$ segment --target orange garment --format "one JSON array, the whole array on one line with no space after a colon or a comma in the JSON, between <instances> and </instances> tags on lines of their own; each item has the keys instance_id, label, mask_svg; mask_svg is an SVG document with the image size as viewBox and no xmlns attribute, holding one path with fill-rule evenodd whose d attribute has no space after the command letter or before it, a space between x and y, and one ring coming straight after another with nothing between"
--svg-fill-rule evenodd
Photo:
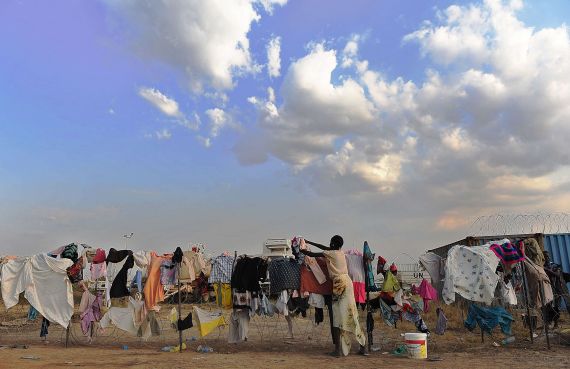
<instances>
[{"instance_id":1,"label":"orange garment","mask_svg":"<svg viewBox=\"0 0 570 369\"><path fill-rule=\"evenodd\" d=\"M146 283L144 287L144 291L145 305L147 310L155 309L156 305L160 302L164 301L164 290L160 281L161 271L161 265L162 261L171 259L172 255L167 255L159 256L153 251L150 252L151 260L148 269L148 273Z\"/></svg>"}]
</instances>

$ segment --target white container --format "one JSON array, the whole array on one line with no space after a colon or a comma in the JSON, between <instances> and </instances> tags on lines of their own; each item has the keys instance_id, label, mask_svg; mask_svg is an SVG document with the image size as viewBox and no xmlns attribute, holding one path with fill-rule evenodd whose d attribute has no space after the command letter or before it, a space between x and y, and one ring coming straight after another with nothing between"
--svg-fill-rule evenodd
<instances>
[{"instance_id":1,"label":"white container","mask_svg":"<svg viewBox=\"0 0 570 369\"><path fill-rule=\"evenodd\" d=\"M409 357L415 359L427 359L427 334L423 333L405 333L404 338Z\"/></svg>"}]
</instances>

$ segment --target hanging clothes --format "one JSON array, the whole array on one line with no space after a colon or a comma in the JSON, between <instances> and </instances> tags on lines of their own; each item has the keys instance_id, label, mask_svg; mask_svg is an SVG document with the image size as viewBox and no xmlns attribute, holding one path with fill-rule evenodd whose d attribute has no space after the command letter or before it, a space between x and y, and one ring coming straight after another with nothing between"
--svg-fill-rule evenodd
<instances>
[{"instance_id":1,"label":"hanging clothes","mask_svg":"<svg viewBox=\"0 0 570 369\"><path fill-rule=\"evenodd\" d=\"M464 323L465 327L471 331L478 325L485 332L490 334L497 325L499 325L503 333L507 335L511 335L511 325L514 320L510 313L508 313L503 307L485 307L474 304L470 304L468 312L468 315Z\"/></svg>"},{"instance_id":2,"label":"hanging clothes","mask_svg":"<svg viewBox=\"0 0 570 369\"><path fill-rule=\"evenodd\" d=\"M314 293L322 295L330 295L332 292L332 280L330 279L326 262L325 258L317 257L319 258L314 258L315 262L319 265L319 267L325 274L325 282L321 283L317 280L315 274L309 269L307 265L302 265L300 272L300 291L301 295L305 295L308 293Z\"/></svg>"},{"instance_id":3,"label":"hanging clothes","mask_svg":"<svg viewBox=\"0 0 570 369\"><path fill-rule=\"evenodd\" d=\"M447 321L448 321L445 315L443 310L439 308L436 309L437 319L435 333L439 335L444 335L445 331L447 327Z\"/></svg>"},{"instance_id":4,"label":"hanging clothes","mask_svg":"<svg viewBox=\"0 0 570 369\"><path fill-rule=\"evenodd\" d=\"M183 319L178 319L177 324L177 329L178 331L182 331L190 328L193 327L192 318L192 314L191 312Z\"/></svg>"},{"instance_id":5,"label":"hanging clothes","mask_svg":"<svg viewBox=\"0 0 570 369\"><path fill-rule=\"evenodd\" d=\"M378 256L377 267L376 273L378 274L382 274L384 273L384 269L387 262L382 256Z\"/></svg>"},{"instance_id":6,"label":"hanging clothes","mask_svg":"<svg viewBox=\"0 0 570 369\"><path fill-rule=\"evenodd\" d=\"M70 259L62 258L57 259L44 254L39 254L32 256L8 261L3 267L1 288L4 304L7 310L18 304L20 293L24 292L24 296L31 305L46 319L67 328L73 314L73 297L72 286L66 271L73 263Z\"/></svg>"},{"instance_id":7,"label":"hanging clothes","mask_svg":"<svg viewBox=\"0 0 570 369\"><path fill-rule=\"evenodd\" d=\"M554 300L554 297L549 277L542 266L537 265L529 259L525 259L524 261L528 285L529 299L531 307L537 308L541 308L543 303L540 293L541 285L544 293L544 303L545 305Z\"/></svg>"},{"instance_id":8,"label":"hanging clothes","mask_svg":"<svg viewBox=\"0 0 570 369\"><path fill-rule=\"evenodd\" d=\"M365 286L366 292L370 292L379 291L375 284L374 277L373 268L372 263L375 258L375 254L372 253L367 241L365 241L363 248L363 260L365 264Z\"/></svg>"},{"instance_id":9,"label":"hanging clothes","mask_svg":"<svg viewBox=\"0 0 570 369\"><path fill-rule=\"evenodd\" d=\"M112 325L135 336L141 336L146 339L152 335L160 335L160 327L153 313L155 312L144 313L144 302L136 300L129 296L129 302L127 307L111 307L100 320L100 326L104 329Z\"/></svg>"},{"instance_id":10,"label":"hanging clothes","mask_svg":"<svg viewBox=\"0 0 570 369\"><path fill-rule=\"evenodd\" d=\"M430 276L433 285L437 286L444 276L445 272L444 262L440 256L432 252L427 252L429 253L424 254L419 257L419 262L422 267L427 271Z\"/></svg>"},{"instance_id":11,"label":"hanging clothes","mask_svg":"<svg viewBox=\"0 0 570 369\"><path fill-rule=\"evenodd\" d=\"M385 277L382 289L383 292L396 292L400 290L401 289L399 281L396 278L392 273L391 271L387 271Z\"/></svg>"},{"instance_id":12,"label":"hanging clothes","mask_svg":"<svg viewBox=\"0 0 570 369\"><path fill-rule=\"evenodd\" d=\"M223 284L215 283L213 285L214 289L214 293L216 297L216 304L224 308L228 308L232 307L232 297L231 288L230 284L224 283Z\"/></svg>"},{"instance_id":13,"label":"hanging clothes","mask_svg":"<svg viewBox=\"0 0 570 369\"><path fill-rule=\"evenodd\" d=\"M250 316L247 309L239 309L232 312L229 319L229 326L228 343L234 343L241 342L247 340L249 329Z\"/></svg>"},{"instance_id":14,"label":"hanging clothes","mask_svg":"<svg viewBox=\"0 0 570 369\"><path fill-rule=\"evenodd\" d=\"M429 307L429 301L433 300L437 300L437 292L433 286L425 279L423 279L419 287L419 294L422 298L424 303L423 311L428 313Z\"/></svg>"},{"instance_id":15,"label":"hanging clothes","mask_svg":"<svg viewBox=\"0 0 570 369\"><path fill-rule=\"evenodd\" d=\"M356 303L365 303L366 299L365 286L365 275L363 255L357 254L351 253L353 254L345 254L346 261L348 269L348 274L352 281L355 298Z\"/></svg>"},{"instance_id":16,"label":"hanging clothes","mask_svg":"<svg viewBox=\"0 0 570 369\"><path fill-rule=\"evenodd\" d=\"M27 319L30 320L35 320L37 318L38 312L31 304L28 311Z\"/></svg>"},{"instance_id":17,"label":"hanging clothes","mask_svg":"<svg viewBox=\"0 0 570 369\"><path fill-rule=\"evenodd\" d=\"M540 266L544 266L545 260L544 255L536 239L532 238L529 238L522 241L524 246L524 252L525 256L529 259L535 264Z\"/></svg>"},{"instance_id":18,"label":"hanging clothes","mask_svg":"<svg viewBox=\"0 0 570 369\"><path fill-rule=\"evenodd\" d=\"M143 292L142 285L142 272L141 270L137 270L133 279L130 284L131 288L136 287L138 292Z\"/></svg>"},{"instance_id":19,"label":"hanging clothes","mask_svg":"<svg viewBox=\"0 0 570 369\"><path fill-rule=\"evenodd\" d=\"M50 325L50 321L43 317L42 320L42 322L40 330L40 337L43 338L47 338L48 332L49 334L48 329Z\"/></svg>"},{"instance_id":20,"label":"hanging clothes","mask_svg":"<svg viewBox=\"0 0 570 369\"><path fill-rule=\"evenodd\" d=\"M282 258L276 258L271 261L268 268L270 283L270 291L271 295L277 295L282 291L287 289L296 290L300 289L300 273L301 265L293 259L280 257Z\"/></svg>"},{"instance_id":21,"label":"hanging clothes","mask_svg":"<svg viewBox=\"0 0 570 369\"><path fill-rule=\"evenodd\" d=\"M103 277L107 277L107 270L105 260L106 262L106 254L104 249L98 248L95 253L95 255L91 261L90 270L90 274L91 280L96 280Z\"/></svg>"},{"instance_id":22,"label":"hanging clothes","mask_svg":"<svg viewBox=\"0 0 570 369\"><path fill-rule=\"evenodd\" d=\"M81 328L84 335L86 336L90 334L91 327L94 322L101 320L102 314L101 315L102 301L100 295L94 295L87 290L83 293L79 307L80 316L81 322Z\"/></svg>"},{"instance_id":23,"label":"hanging clothes","mask_svg":"<svg viewBox=\"0 0 570 369\"><path fill-rule=\"evenodd\" d=\"M203 337L209 334L211 331L220 326L227 325L222 315L221 311L207 311L194 306L193 309L197 322L198 331L200 332L200 336Z\"/></svg>"},{"instance_id":24,"label":"hanging clothes","mask_svg":"<svg viewBox=\"0 0 570 369\"><path fill-rule=\"evenodd\" d=\"M491 244L490 248L506 267L524 260L525 256L519 253L519 249L509 242L500 245L498 244Z\"/></svg>"},{"instance_id":25,"label":"hanging clothes","mask_svg":"<svg viewBox=\"0 0 570 369\"><path fill-rule=\"evenodd\" d=\"M171 259L163 258L160 269L160 283L164 286L172 285L176 285L178 280L178 275L176 265Z\"/></svg>"},{"instance_id":26,"label":"hanging clothes","mask_svg":"<svg viewBox=\"0 0 570 369\"><path fill-rule=\"evenodd\" d=\"M190 276L190 268L187 272L185 271L181 271L181 279L194 279L198 278L202 272L206 277L209 277L211 269L211 264L207 263L202 253L191 251L184 251L184 255L187 259L189 261L189 265L191 265L194 272L194 277L192 278ZM188 273L188 275L185 274Z\"/></svg>"},{"instance_id":27,"label":"hanging clothes","mask_svg":"<svg viewBox=\"0 0 570 369\"><path fill-rule=\"evenodd\" d=\"M61 258L66 258L72 260L74 264L78 259L78 247L76 244L72 243L73 244L66 245L60 255Z\"/></svg>"},{"instance_id":28,"label":"hanging clothes","mask_svg":"<svg viewBox=\"0 0 570 369\"><path fill-rule=\"evenodd\" d=\"M122 264L121 268L113 279L109 293L110 298L119 298L131 295L130 294L127 285L128 270L134 266L134 259L132 253L129 253Z\"/></svg>"},{"instance_id":29,"label":"hanging clothes","mask_svg":"<svg viewBox=\"0 0 570 369\"><path fill-rule=\"evenodd\" d=\"M267 270L267 263L264 259L257 257L252 258L246 256L242 256L237 259L235 263L235 267L232 273L231 282L231 288L235 289L240 292L246 291L257 292L261 290L259 282L266 280Z\"/></svg>"},{"instance_id":30,"label":"hanging clothes","mask_svg":"<svg viewBox=\"0 0 570 369\"><path fill-rule=\"evenodd\" d=\"M446 270L442 295L444 302L449 304L455 301L455 294L457 293L469 301L482 302L489 305L493 300L495 291L498 281L498 277L495 272L500 260L489 248L490 244L482 246L475 246L471 247L456 245L449 250L446 265ZM508 242L508 240L492 243L503 243Z\"/></svg>"},{"instance_id":31,"label":"hanging clothes","mask_svg":"<svg viewBox=\"0 0 570 369\"><path fill-rule=\"evenodd\" d=\"M211 284L219 282L224 283L231 283L232 267L233 267L234 257L226 255L220 255L212 260L212 267L209 278L208 282Z\"/></svg>"},{"instance_id":32,"label":"hanging clothes","mask_svg":"<svg viewBox=\"0 0 570 369\"><path fill-rule=\"evenodd\" d=\"M158 310L158 303L164 301L164 290L160 281L162 260L168 260L170 256L159 256L153 250L150 255L151 257L151 261L148 270L147 280L144 286L144 296L146 309L150 311L154 309Z\"/></svg>"}]
</instances>

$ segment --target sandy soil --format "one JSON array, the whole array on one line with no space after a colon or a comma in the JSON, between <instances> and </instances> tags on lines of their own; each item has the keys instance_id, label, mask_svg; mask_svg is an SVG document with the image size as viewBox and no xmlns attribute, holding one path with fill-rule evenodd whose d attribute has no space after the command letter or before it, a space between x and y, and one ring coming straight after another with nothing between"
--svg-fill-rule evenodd
<instances>
[{"instance_id":1,"label":"sandy soil","mask_svg":"<svg viewBox=\"0 0 570 369\"><path fill-rule=\"evenodd\" d=\"M189 347L181 353L160 352L163 346L177 344L178 336L175 330L171 328L167 317L171 306L164 305L160 315L162 334L145 341L116 329L95 332L96 336L91 344L82 334L76 317L70 332L69 347L65 348L66 331L56 325L50 326L49 342L46 346L39 341L39 320L30 323L26 318L27 306L22 305L8 311L0 311L0 345L26 344L28 349L0 347L0 368L61 368L75 366L95 368L292 368L311 369L316 368L413 368L417 367L434 368L541 368L570 368L570 346L558 336L552 337L552 350L547 350L544 336L538 337L533 345L528 339L528 332L517 319L513 327L517 342L505 347L492 347L492 337L486 337L482 344L479 332L469 332L463 326L463 311L447 306L445 311L449 319L448 330L444 336L431 335L428 342L428 353L431 358L441 358L434 362L397 357L389 353L403 343L401 333L416 331L411 323L399 321L397 329L387 327L376 314L374 336L374 351L367 357L358 356L353 345L353 354L344 358L334 358L325 354L333 349L325 309L325 323L315 327L311 316L295 318L293 327L294 339L287 339L287 326L283 317L264 318L255 316L251 321L248 341L238 344L227 344L227 328L220 329L200 339L196 327L184 331L184 339ZM423 315L430 328L435 326L435 305L433 310ZM211 353L197 353L197 345L207 345L215 350ZM567 315L563 316L562 329L569 328ZM191 305L183 305L183 316L191 310ZM497 332L496 341L500 341L501 334ZM365 314L361 311L361 323ZM35 357L30 360L22 357Z\"/></svg>"},{"instance_id":2,"label":"sandy soil","mask_svg":"<svg viewBox=\"0 0 570 369\"><path fill-rule=\"evenodd\" d=\"M321 350L294 352L252 352L248 351L234 352L197 353L190 350L180 353L163 353L156 350L143 348L124 350L117 348L85 347L74 347L70 348L33 346L27 349L6 349L0 351L0 368L58 368L78 366L88 368L104 367L109 368L279 368L345 368L349 367L368 368L388 367L393 369L418 367L431 368L505 368L515 366L519 368L536 368L540 367L559 368L570 368L570 348L556 348L549 352L521 349L479 349L468 352L446 353L438 355L442 360L434 362L393 357L389 354L373 353L367 357L362 357L355 354L344 358L334 358L326 356ZM26 356L38 357L34 360L22 359Z\"/></svg>"}]
</instances>

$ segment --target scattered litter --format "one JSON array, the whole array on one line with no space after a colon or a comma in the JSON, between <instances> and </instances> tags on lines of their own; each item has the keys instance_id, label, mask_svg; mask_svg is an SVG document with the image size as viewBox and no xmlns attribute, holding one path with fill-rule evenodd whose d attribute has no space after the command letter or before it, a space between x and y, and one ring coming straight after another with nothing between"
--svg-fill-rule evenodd
<instances>
[{"instance_id":1,"label":"scattered litter","mask_svg":"<svg viewBox=\"0 0 570 369\"><path fill-rule=\"evenodd\" d=\"M386 355L390 353L386 351L381 353L383 354L381 355Z\"/></svg>"},{"instance_id":2,"label":"scattered litter","mask_svg":"<svg viewBox=\"0 0 570 369\"><path fill-rule=\"evenodd\" d=\"M128 346L127 345L123 345L122 348L124 350L128 350Z\"/></svg>"},{"instance_id":3,"label":"scattered litter","mask_svg":"<svg viewBox=\"0 0 570 369\"><path fill-rule=\"evenodd\" d=\"M165 346L160 350L163 352L170 352L170 350L174 347L172 346Z\"/></svg>"},{"instance_id":4,"label":"scattered litter","mask_svg":"<svg viewBox=\"0 0 570 369\"><path fill-rule=\"evenodd\" d=\"M434 357L428 357L427 360L430 361L443 361L443 359L442 358L437 356L432 356Z\"/></svg>"},{"instance_id":5,"label":"scattered litter","mask_svg":"<svg viewBox=\"0 0 570 369\"><path fill-rule=\"evenodd\" d=\"M197 348L196 352L206 353L210 353L214 351L213 348L210 347L205 345L204 346L200 345Z\"/></svg>"},{"instance_id":6,"label":"scattered litter","mask_svg":"<svg viewBox=\"0 0 570 369\"><path fill-rule=\"evenodd\" d=\"M373 346L372 348L371 346L371 351L374 352L380 351L381 348L377 346Z\"/></svg>"},{"instance_id":7,"label":"scattered litter","mask_svg":"<svg viewBox=\"0 0 570 369\"><path fill-rule=\"evenodd\" d=\"M179 352L180 350L180 345L178 345L173 347L172 347L170 351L171 352ZM183 342L182 345L182 350L185 350L187 348L186 343Z\"/></svg>"},{"instance_id":8,"label":"scattered litter","mask_svg":"<svg viewBox=\"0 0 570 369\"><path fill-rule=\"evenodd\" d=\"M508 337L502 340L502 345L507 345L511 343L515 342L515 337L513 336L509 336L511 337Z\"/></svg>"},{"instance_id":9,"label":"scattered litter","mask_svg":"<svg viewBox=\"0 0 570 369\"><path fill-rule=\"evenodd\" d=\"M496 347L500 347L500 344L494 341L492 342L492 346Z\"/></svg>"},{"instance_id":10,"label":"scattered litter","mask_svg":"<svg viewBox=\"0 0 570 369\"><path fill-rule=\"evenodd\" d=\"M0 350L5 349L11 348L20 349L27 349L30 347L27 345L19 345L13 344L15 345L0 345Z\"/></svg>"},{"instance_id":11,"label":"scattered litter","mask_svg":"<svg viewBox=\"0 0 570 369\"><path fill-rule=\"evenodd\" d=\"M38 360L41 358L37 356L33 356L29 355L27 356L22 356L21 359L34 360Z\"/></svg>"}]
</instances>

